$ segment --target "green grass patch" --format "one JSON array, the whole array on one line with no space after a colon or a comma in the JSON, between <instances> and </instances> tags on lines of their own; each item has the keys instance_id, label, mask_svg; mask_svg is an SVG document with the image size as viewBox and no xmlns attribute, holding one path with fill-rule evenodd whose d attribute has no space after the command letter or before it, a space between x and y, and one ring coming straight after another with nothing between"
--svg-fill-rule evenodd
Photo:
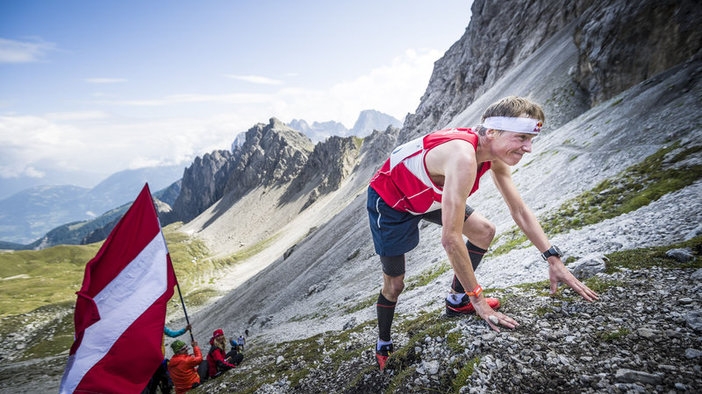
<instances>
[{"instance_id":1,"label":"green grass patch","mask_svg":"<svg viewBox=\"0 0 702 394\"><path fill-rule=\"evenodd\" d=\"M554 212L546 214L539 218L540 223L547 234L556 234L598 223L634 211L659 199L666 194L677 191L692 184L702 178L702 165L691 159L699 155L702 150L702 145L682 147L677 143L663 148L636 164L629 167L613 178L604 180L594 188L579 195L565 202ZM513 227L498 236L492 244L497 246L490 254L497 256L508 253L512 250L523 247L529 241L517 226Z\"/></svg>"},{"instance_id":2,"label":"green grass patch","mask_svg":"<svg viewBox=\"0 0 702 394\"><path fill-rule=\"evenodd\" d=\"M622 286L624 284L619 281L609 280L605 280L596 276L592 276L594 277L589 278L584 281L584 284L597 293L602 294L608 289L612 287Z\"/></svg>"},{"instance_id":3,"label":"green grass patch","mask_svg":"<svg viewBox=\"0 0 702 394\"><path fill-rule=\"evenodd\" d=\"M553 312L553 308L549 306L538 306L535 311L535 315L539 317L543 317L548 314L552 312Z\"/></svg>"},{"instance_id":4,"label":"green grass patch","mask_svg":"<svg viewBox=\"0 0 702 394\"><path fill-rule=\"evenodd\" d=\"M577 229L634 211L659 199L664 195L681 189L702 178L702 164L687 164L688 159L695 157L702 151L702 145L682 147L677 143L661 149L641 162L631 166L614 178L605 180L592 189L566 202L555 212L547 215L539 221L547 233L562 233L572 229ZM692 159L689 163L698 163Z\"/></svg>"},{"instance_id":5,"label":"green grass patch","mask_svg":"<svg viewBox=\"0 0 702 394\"><path fill-rule=\"evenodd\" d=\"M522 247L529 240L520 229L515 225L509 230L501 234L497 237L493 243L493 244L498 246L493 250L490 255L497 256L507 253L514 249Z\"/></svg>"},{"instance_id":6,"label":"green grass patch","mask_svg":"<svg viewBox=\"0 0 702 394\"><path fill-rule=\"evenodd\" d=\"M354 313L367 308L371 308L377 301L378 296L376 295L371 295L364 300L351 305L345 308L348 313Z\"/></svg>"},{"instance_id":7,"label":"green grass patch","mask_svg":"<svg viewBox=\"0 0 702 394\"><path fill-rule=\"evenodd\" d=\"M217 259L216 262L220 264L227 265L234 265L255 255L266 249L268 247L275 241L278 236L274 235L257 243L242 249L231 255L221 259Z\"/></svg>"},{"instance_id":8,"label":"green grass patch","mask_svg":"<svg viewBox=\"0 0 702 394\"><path fill-rule=\"evenodd\" d=\"M454 393L459 393L462 388L467 385L470 378L475 371L475 368L478 364L480 360L479 357L475 357L461 367L453 382L452 387Z\"/></svg>"},{"instance_id":9,"label":"green grass patch","mask_svg":"<svg viewBox=\"0 0 702 394\"><path fill-rule=\"evenodd\" d=\"M0 253L1 264L0 269L0 316L5 316L25 313L47 305L69 301L75 301L75 292L79 290L82 281L85 264L98 252L99 245L65 245L57 246L38 251L17 251Z\"/></svg>"},{"instance_id":10,"label":"green grass patch","mask_svg":"<svg viewBox=\"0 0 702 394\"><path fill-rule=\"evenodd\" d=\"M6 337L16 331L18 327L24 327L29 322L41 329L30 331L25 331L23 335L30 335L27 346L23 351L19 360L25 360L56 355L67 350L73 342L74 327L73 325L72 302L64 302L40 307L28 313L4 317L0 318L0 337Z\"/></svg>"},{"instance_id":11,"label":"green grass patch","mask_svg":"<svg viewBox=\"0 0 702 394\"><path fill-rule=\"evenodd\" d=\"M549 280L543 280L535 282L528 283L518 284L514 286L514 287L528 291L536 291L538 296L544 296L549 294L550 284Z\"/></svg>"},{"instance_id":12,"label":"green grass patch","mask_svg":"<svg viewBox=\"0 0 702 394\"><path fill-rule=\"evenodd\" d=\"M87 245L60 245L36 251L17 251L0 253L1 264L0 265L0 316L4 316L27 313L41 307L75 300L77 292L82 284L86 264L96 255L103 243L96 243ZM180 225L171 225L164 228L164 234L176 274L181 284L200 274L198 265L193 263L204 260L209 252L201 241L189 237L177 231Z\"/></svg>"},{"instance_id":13,"label":"green grass patch","mask_svg":"<svg viewBox=\"0 0 702 394\"><path fill-rule=\"evenodd\" d=\"M627 329L623 328L613 331L606 332L598 335L599 339L604 342L613 342L628 335L631 332Z\"/></svg>"},{"instance_id":14,"label":"green grass patch","mask_svg":"<svg viewBox=\"0 0 702 394\"><path fill-rule=\"evenodd\" d=\"M621 268L634 269L645 269L653 267L676 268L702 268L702 236L698 236L690 240L671 245L656 247L652 247L614 252L607 255L609 261L606 265L607 269L607 273L612 273ZM675 248L689 248L693 253L695 259L689 262L681 263L666 255L667 251Z\"/></svg>"}]
</instances>

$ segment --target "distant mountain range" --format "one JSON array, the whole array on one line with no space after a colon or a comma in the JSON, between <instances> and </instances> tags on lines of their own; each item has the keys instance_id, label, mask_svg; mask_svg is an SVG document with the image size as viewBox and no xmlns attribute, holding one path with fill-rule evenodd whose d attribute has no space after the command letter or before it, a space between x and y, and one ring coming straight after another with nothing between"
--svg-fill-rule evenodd
<instances>
[{"instance_id":1,"label":"distant mountain range","mask_svg":"<svg viewBox=\"0 0 702 394\"><path fill-rule=\"evenodd\" d=\"M365 137L371 134L375 130L384 130L389 126L398 128L402 127L402 122L391 116L375 110L364 110L360 114L352 129L348 129L342 124L334 121L322 122L314 122L310 125L304 120L293 119L288 126L303 133L316 143L322 141L330 136L339 136L343 137L350 136Z\"/></svg>"},{"instance_id":2,"label":"distant mountain range","mask_svg":"<svg viewBox=\"0 0 702 394\"><path fill-rule=\"evenodd\" d=\"M120 171L110 176L91 189L71 185L53 186L37 186L29 188L0 201L0 241L24 245L34 242L56 227L69 223L94 219L113 209L132 201L147 182L154 193L171 185L182 177L183 166L164 166Z\"/></svg>"}]
</instances>

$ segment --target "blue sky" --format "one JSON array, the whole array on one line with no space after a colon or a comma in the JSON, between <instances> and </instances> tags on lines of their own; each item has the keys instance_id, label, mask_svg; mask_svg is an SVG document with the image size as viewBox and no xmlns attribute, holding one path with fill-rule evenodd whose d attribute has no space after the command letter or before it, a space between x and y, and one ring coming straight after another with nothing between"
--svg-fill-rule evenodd
<instances>
[{"instance_id":1,"label":"blue sky","mask_svg":"<svg viewBox=\"0 0 702 394\"><path fill-rule=\"evenodd\" d=\"M89 187L112 173L123 169L166 164L189 164L194 157L216 149L228 149L236 134L274 116L281 120L338 121L351 128L361 110L375 109L403 120L407 113L414 113L430 77L434 62L461 37L470 20L470 1L446 0L431 2L421 0L287 1L87 1L22 0L0 2L0 180L29 179L45 184L68 183Z\"/></svg>"}]
</instances>

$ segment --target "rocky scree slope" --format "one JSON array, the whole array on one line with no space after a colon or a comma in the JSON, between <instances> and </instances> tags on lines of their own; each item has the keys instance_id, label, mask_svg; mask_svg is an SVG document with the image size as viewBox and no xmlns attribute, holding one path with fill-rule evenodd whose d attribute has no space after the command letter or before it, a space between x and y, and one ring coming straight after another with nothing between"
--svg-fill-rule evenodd
<instances>
[{"instance_id":1,"label":"rocky scree slope","mask_svg":"<svg viewBox=\"0 0 702 394\"><path fill-rule=\"evenodd\" d=\"M376 334L373 325L364 325L342 332L322 333L306 340L269 345L262 349L256 340L249 345L245 360L239 368L205 384L198 392L216 393L237 392L276 393L339 393L418 392L495 393L528 392L556 393L698 392L702 387L700 336L702 329L699 293L702 283L702 269L676 268L684 263L664 258L656 263L667 268L618 269L611 273L599 273L591 284L600 284L600 302L584 303L572 290L565 290L556 298L547 295L547 286L519 286L490 293L505 301L503 311L521 323L518 329L495 332L476 317L446 318L441 309L435 308L402 321L403 332L396 340L396 351L390 359L385 373L378 372L370 345Z\"/></svg>"}]
</instances>

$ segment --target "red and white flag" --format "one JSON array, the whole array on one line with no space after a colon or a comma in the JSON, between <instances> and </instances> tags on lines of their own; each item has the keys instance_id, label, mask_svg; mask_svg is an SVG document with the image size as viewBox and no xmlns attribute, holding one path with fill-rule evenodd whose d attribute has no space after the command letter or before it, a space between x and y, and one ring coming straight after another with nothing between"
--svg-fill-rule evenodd
<instances>
[{"instance_id":1,"label":"red and white flag","mask_svg":"<svg viewBox=\"0 0 702 394\"><path fill-rule=\"evenodd\" d=\"M162 343L167 303L172 295L176 280L171 260L147 183L135 201L112 231L94 258L87 263L82 286L79 290L74 312L75 340L70 350L66 368L60 386L60 393L86 392L95 393L140 393L163 360Z\"/></svg>"}]
</instances>

